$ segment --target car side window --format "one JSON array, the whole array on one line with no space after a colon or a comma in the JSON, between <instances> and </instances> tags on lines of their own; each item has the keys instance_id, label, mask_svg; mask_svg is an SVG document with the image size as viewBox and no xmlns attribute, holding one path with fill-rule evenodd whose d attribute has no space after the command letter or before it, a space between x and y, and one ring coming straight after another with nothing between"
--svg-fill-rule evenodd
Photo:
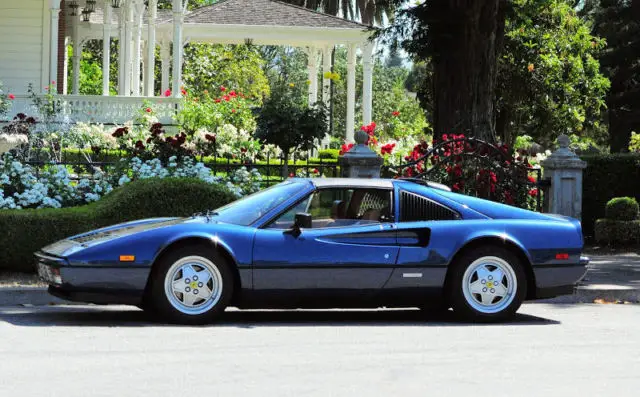
<instances>
[{"instance_id":1,"label":"car side window","mask_svg":"<svg viewBox=\"0 0 640 397\"><path fill-rule=\"evenodd\" d=\"M272 222L266 228L277 229L287 229L293 226L296 213L305 212L311 214L313 228L345 227L346 226L372 224L392 221L392 196L390 190L374 189L329 188L317 190Z\"/></svg>"},{"instance_id":2,"label":"car side window","mask_svg":"<svg viewBox=\"0 0 640 397\"><path fill-rule=\"evenodd\" d=\"M414 193L405 191L400 191L400 222L429 221L452 220L460 219L459 214L443 205L424 197Z\"/></svg>"}]
</instances>

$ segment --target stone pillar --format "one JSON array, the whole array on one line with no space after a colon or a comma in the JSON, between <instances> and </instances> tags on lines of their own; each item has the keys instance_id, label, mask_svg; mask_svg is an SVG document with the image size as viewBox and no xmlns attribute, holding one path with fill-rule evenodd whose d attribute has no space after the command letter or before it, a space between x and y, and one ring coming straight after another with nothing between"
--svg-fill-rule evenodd
<instances>
[{"instance_id":1,"label":"stone pillar","mask_svg":"<svg viewBox=\"0 0 640 397\"><path fill-rule=\"evenodd\" d=\"M161 83L162 97L166 91L170 89L170 50L169 43L165 42L162 42L160 47L161 65Z\"/></svg>"},{"instance_id":2,"label":"stone pillar","mask_svg":"<svg viewBox=\"0 0 640 397\"><path fill-rule=\"evenodd\" d=\"M60 0L50 0L50 61L49 80L47 83L47 87L53 81L58 80L58 44L59 22L60 4ZM57 86L56 91L57 93Z\"/></svg>"},{"instance_id":3,"label":"stone pillar","mask_svg":"<svg viewBox=\"0 0 640 397\"><path fill-rule=\"evenodd\" d=\"M373 56L372 56L375 43L369 41L364 45L363 50L363 100L362 104L363 112L363 124L368 126L372 121L372 105L373 83Z\"/></svg>"},{"instance_id":4,"label":"stone pillar","mask_svg":"<svg viewBox=\"0 0 640 397\"><path fill-rule=\"evenodd\" d=\"M154 80L155 68L155 59L156 39L155 24L157 16L157 0L150 0L148 9L149 9L148 21L147 54L145 61L146 69L145 90L145 94L148 98L154 96L154 88L155 84Z\"/></svg>"},{"instance_id":5,"label":"stone pillar","mask_svg":"<svg viewBox=\"0 0 640 397\"><path fill-rule=\"evenodd\" d=\"M111 28L112 10L110 2L106 2L104 10L103 33L103 59L102 66L103 80L102 95L107 97L110 93L109 87L110 77L110 50L111 32Z\"/></svg>"},{"instance_id":6,"label":"stone pillar","mask_svg":"<svg viewBox=\"0 0 640 397\"><path fill-rule=\"evenodd\" d=\"M366 132L360 130L355 133L355 138L356 144L346 153L338 158L338 163L341 168L341 176L351 178L380 178L380 170L383 163L384 159L378 155L365 144L369 137Z\"/></svg>"},{"instance_id":7,"label":"stone pillar","mask_svg":"<svg viewBox=\"0 0 640 397\"><path fill-rule=\"evenodd\" d=\"M179 98L181 97L181 75L183 51L183 33L182 29L184 14L182 0L173 0L173 25L174 29L173 36L173 71L172 91L174 97Z\"/></svg>"},{"instance_id":8,"label":"stone pillar","mask_svg":"<svg viewBox=\"0 0 640 397\"><path fill-rule=\"evenodd\" d=\"M347 142L354 142L355 116L355 105L356 65L356 44L350 44L348 48L347 61L347 102L346 125L346 132L345 136Z\"/></svg>"},{"instance_id":9,"label":"stone pillar","mask_svg":"<svg viewBox=\"0 0 640 397\"><path fill-rule=\"evenodd\" d=\"M583 171L587 166L586 162L582 160L574 153L569 148L569 137L563 134L558 139L560 148L541 163L544 173L544 178L550 181L551 184L547 194L549 206L549 212L581 219L582 203L582 190Z\"/></svg>"}]
</instances>

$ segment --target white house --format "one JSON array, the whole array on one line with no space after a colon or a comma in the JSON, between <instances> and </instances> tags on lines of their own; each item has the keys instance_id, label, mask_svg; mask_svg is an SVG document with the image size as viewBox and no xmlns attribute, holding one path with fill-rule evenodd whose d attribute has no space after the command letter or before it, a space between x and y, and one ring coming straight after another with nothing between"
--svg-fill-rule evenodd
<instances>
[{"instance_id":1,"label":"white house","mask_svg":"<svg viewBox=\"0 0 640 397\"><path fill-rule=\"evenodd\" d=\"M183 45L188 42L240 44L250 41L257 45L284 45L304 48L308 55L309 87L310 104L320 98L328 104L330 79L324 79L321 87L318 83L318 67L327 73L331 67L331 50L336 44L348 47L347 104L347 138L352 141L354 132L356 55L360 52L363 62L363 85L362 102L364 122L368 124L372 116L372 55L374 46L367 26L273 0L226 0L191 11L187 11L188 0L173 0L172 10L157 10L157 0L1 0L0 5L0 78L6 89L15 95L12 114L28 110L27 88L30 83L42 94L51 82L56 81L56 91L63 103L63 113L73 121L122 122L130 118L145 100L153 101L162 121L169 121L181 102L180 95ZM78 81L81 49L88 40L101 40L103 47L103 96L78 95ZM113 38L129 45L119 46L118 61L118 96L109 95L110 42ZM161 90L154 92L155 47L161 49ZM67 81L67 67L73 67L74 81ZM73 43L74 54L68 59L67 46ZM170 99L160 95L168 89L172 92Z\"/></svg>"}]
</instances>

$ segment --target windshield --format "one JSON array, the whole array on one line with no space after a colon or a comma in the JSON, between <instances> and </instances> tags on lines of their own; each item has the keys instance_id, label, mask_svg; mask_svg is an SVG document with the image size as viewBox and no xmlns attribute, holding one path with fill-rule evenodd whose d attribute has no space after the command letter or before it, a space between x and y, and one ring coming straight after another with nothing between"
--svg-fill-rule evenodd
<instances>
[{"instance_id":1,"label":"windshield","mask_svg":"<svg viewBox=\"0 0 640 397\"><path fill-rule=\"evenodd\" d=\"M221 222L246 226L252 224L264 215L288 199L294 197L306 187L309 186L308 183L297 181L287 181L248 196L215 210L214 219Z\"/></svg>"}]
</instances>

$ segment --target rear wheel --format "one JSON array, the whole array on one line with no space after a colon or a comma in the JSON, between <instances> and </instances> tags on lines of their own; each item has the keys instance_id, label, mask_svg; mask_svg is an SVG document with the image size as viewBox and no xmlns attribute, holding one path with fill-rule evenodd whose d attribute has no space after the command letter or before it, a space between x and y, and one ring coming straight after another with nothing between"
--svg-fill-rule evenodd
<instances>
[{"instance_id":1,"label":"rear wheel","mask_svg":"<svg viewBox=\"0 0 640 397\"><path fill-rule=\"evenodd\" d=\"M450 291L450 301L455 314L462 319L472 321L497 321L504 320L513 316L520 306L526 295L527 284L524 269L517 256L504 248L488 246L474 249L462 255L454 265L449 285Z\"/></svg>"},{"instance_id":2,"label":"rear wheel","mask_svg":"<svg viewBox=\"0 0 640 397\"><path fill-rule=\"evenodd\" d=\"M214 250L205 246L196 245L181 247L176 249L163 256L155 266L149 299L150 311L161 319L174 323L193 324L201 324L210 322L215 320L223 313L229 302L233 292L233 275L226 260Z\"/></svg>"}]
</instances>

